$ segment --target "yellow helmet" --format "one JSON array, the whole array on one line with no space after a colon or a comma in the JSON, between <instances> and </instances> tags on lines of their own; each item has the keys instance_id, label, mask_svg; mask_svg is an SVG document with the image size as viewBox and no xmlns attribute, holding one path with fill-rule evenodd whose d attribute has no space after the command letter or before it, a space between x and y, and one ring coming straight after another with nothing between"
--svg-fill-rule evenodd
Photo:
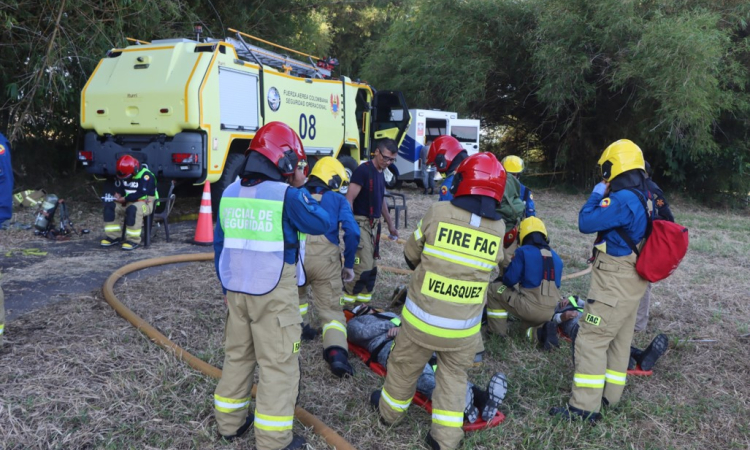
<instances>
[{"instance_id":1,"label":"yellow helmet","mask_svg":"<svg viewBox=\"0 0 750 450\"><path fill-rule=\"evenodd\" d=\"M349 179L345 168L341 162L329 155L318 160L313 167L310 176L315 177L322 181L330 189L344 194L348 191Z\"/></svg>"},{"instance_id":2,"label":"yellow helmet","mask_svg":"<svg viewBox=\"0 0 750 450\"><path fill-rule=\"evenodd\" d=\"M541 220L536 217L529 217L523 220L522 220L519 226L519 239L522 244L525 238L525 237L534 232L539 232L543 234L546 240L548 240L548 237L545 225Z\"/></svg>"},{"instance_id":3,"label":"yellow helmet","mask_svg":"<svg viewBox=\"0 0 750 450\"><path fill-rule=\"evenodd\" d=\"M506 171L506 172L515 174L523 172L524 168L524 163L523 159L514 155L510 155L503 158L501 162Z\"/></svg>"},{"instance_id":4,"label":"yellow helmet","mask_svg":"<svg viewBox=\"0 0 750 450\"><path fill-rule=\"evenodd\" d=\"M645 162L642 151L636 144L629 140L625 139L621 139L608 146L603 153L598 162L604 179L610 181L622 173L630 170L637 169L645 170Z\"/></svg>"}]
</instances>

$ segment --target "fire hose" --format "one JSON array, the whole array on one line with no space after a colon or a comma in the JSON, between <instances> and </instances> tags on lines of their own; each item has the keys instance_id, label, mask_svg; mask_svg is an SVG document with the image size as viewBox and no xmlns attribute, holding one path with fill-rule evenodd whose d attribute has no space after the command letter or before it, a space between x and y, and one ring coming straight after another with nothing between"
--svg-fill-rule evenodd
<instances>
[{"instance_id":1,"label":"fire hose","mask_svg":"<svg viewBox=\"0 0 750 450\"><path fill-rule=\"evenodd\" d=\"M128 264L118 269L109 276L103 285L102 292L107 303L121 316L137 329L143 333L158 345L173 352L176 357L195 369L210 377L218 379L221 377L221 370L196 357L173 342L119 301L114 292L114 286L119 279L133 272L151 267L170 264L190 262L213 261L214 253L199 253L153 258ZM353 446L315 416L297 405L295 409L295 416L304 426L312 428L315 433L324 438L327 443L338 450L354 450ZM406 275L411 274L412 270L385 266L381 266L379 270ZM569 279L584 275L591 271L591 266L585 270L564 276L563 279ZM253 385L251 395L255 397L257 386Z\"/></svg>"},{"instance_id":2,"label":"fire hose","mask_svg":"<svg viewBox=\"0 0 750 450\"><path fill-rule=\"evenodd\" d=\"M102 290L106 301L118 314L124 318L158 345L173 352L176 357L206 375L217 379L221 377L221 370L194 356L173 342L128 308L118 300L114 293L114 285L122 277L130 273L147 268L161 265L188 262L213 261L214 257L213 253L202 253L198 254L187 254L154 258L128 264L120 268L111 274L104 283ZM324 438L329 445L339 450L354 450L353 446L315 416L300 407L295 407L295 416L305 427L312 427L314 432ZM256 392L256 386L254 384L251 394L254 398Z\"/></svg>"}]
</instances>

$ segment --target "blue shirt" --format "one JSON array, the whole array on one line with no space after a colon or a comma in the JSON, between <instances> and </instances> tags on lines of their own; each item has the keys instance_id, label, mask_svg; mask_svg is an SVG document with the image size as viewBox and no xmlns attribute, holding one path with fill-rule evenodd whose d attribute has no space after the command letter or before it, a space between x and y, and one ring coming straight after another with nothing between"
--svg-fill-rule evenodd
<instances>
[{"instance_id":1,"label":"blue shirt","mask_svg":"<svg viewBox=\"0 0 750 450\"><path fill-rule=\"evenodd\" d=\"M344 241L345 245L344 256L344 267L349 268L353 268L357 248L359 244L360 234L360 229L358 224L355 220L349 204L344 195L335 192L324 188L316 187L313 192L319 195L322 191L322 197L320 203L321 207L328 213L331 222L325 237L332 243L339 246L339 223L344 231Z\"/></svg>"},{"instance_id":2,"label":"blue shirt","mask_svg":"<svg viewBox=\"0 0 750 450\"><path fill-rule=\"evenodd\" d=\"M2 133L0 133L0 224L7 220L11 219L12 215L12 194L14 186L14 179L11 162L10 145L8 141Z\"/></svg>"},{"instance_id":3,"label":"blue shirt","mask_svg":"<svg viewBox=\"0 0 750 450\"><path fill-rule=\"evenodd\" d=\"M444 179L440 187L439 192L439 201L449 201L453 199L453 194L449 191L452 184L455 173L452 173Z\"/></svg>"},{"instance_id":4,"label":"blue shirt","mask_svg":"<svg viewBox=\"0 0 750 450\"><path fill-rule=\"evenodd\" d=\"M645 209L637 194L625 189L609 194L605 199L601 194L592 193L588 200L579 212L579 230L583 233L593 233L604 232L602 237L596 243L606 242L606 253L612 256L625 256L630 255L632 251L626 242L620 237L615 229L622 226L636 245L643 239L647 225L647 218Z\"/></svg>"},{"instance_id":5,"label":"blue shirt","mask_svg":"<svg viewBox=\"0 0 750 450\"><path fill-rule=\"evenodd\" d=\"M353 202L353 211L354 215L364 216L374 219L380 218L385 190L385 183L384 174L375 168L371 160L358 166L352 175L350 183L356 184L361 186L361 190Z\"/></svg>"},{"instance_id":6,"label":"blue shirt","mask_svg":"<svg viewBox=\"0 0 750 450\"><path fill-rule=\"evenodd\" d=\"M284 262L290 264L296 264L298 241L298 232L314 235L324 234L329 228L330 222L329 215L311 195L305 188L298 188L290 187L286 191L282 218L283 232L285 245L284 256ZM224 244L224 234L221 221L217 219L214 234L215 268L219 275L218 264Z\"/></svg>"},{"instance_id":7,"label":"blue shirt","mask_svg":"<svg viewBox=\"0 0 750 450\"><path fill-rule=\"evenodd\" d=\"M531 191L531 190L519 182L520 186L520 194L521 200L525 202L525 217L535 217L536 213L535 212L535 205Z\"/></svg>"},{"instance_id":8,"label":"blue shirt","mask_svg":"<svg viewBox=\"0 0 750 450\"><path fill-rule=\"evenodd\" d=\"M516 249L512 261L505 271L503 278L503 283L507 286L514 286L519 283L523 288L532 289L539 287L543 279L543 258L540 248L533 245L523 245ZM557 288L560 288L563 269L563 263L561 259L554 250L550 250L552 255L554 270L554 281Z\"/></svg>"}]
</instances>

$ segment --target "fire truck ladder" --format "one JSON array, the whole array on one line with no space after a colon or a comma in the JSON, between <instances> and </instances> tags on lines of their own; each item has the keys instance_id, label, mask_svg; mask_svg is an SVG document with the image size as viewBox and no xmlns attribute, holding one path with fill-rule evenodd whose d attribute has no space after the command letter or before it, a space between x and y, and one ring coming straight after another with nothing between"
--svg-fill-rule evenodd
<instances>
[{"instance_id":1,"label":"fire truck ladder","mask_svg":"<svg viewBox=\"0 0 750 450\"><path fill-rule=\"evenodd\" d=\"M227 42L233 45L240 59L272 67L284 72L297 76L311 78L327 78L331 76L331 71L317 66L313 59L320 60L320 58L278 45L241 32L230 28L229 31L236 33L237 39L231 38L226 38ZM309 64L289 57L289 56L271 51L245 42L243 36L307 57L310 61Z\"/></svg>"}]
</instances>

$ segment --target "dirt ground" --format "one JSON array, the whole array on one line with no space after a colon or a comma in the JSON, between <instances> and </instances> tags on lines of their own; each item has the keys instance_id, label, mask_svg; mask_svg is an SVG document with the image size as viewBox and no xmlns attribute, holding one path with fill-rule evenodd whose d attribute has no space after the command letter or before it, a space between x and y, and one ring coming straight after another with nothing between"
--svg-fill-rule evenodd
<instances>
[{"instance_id":1,"label":"dirt ground","mask_svg":"<svg viewBox=\"0 0 750 450\"><path fill-rule=\"evenodd\" d=\"M171 254L209 251L186 243L193 235L195 221L174 223L172 243L166 243L161 233L150 248L127 253L117 249L99 250L99 205L91 203L74 218L76 225L92 229L91 234L64 242L48 242L29 235L30 231L14 230L0 235L0 257L6 302L10 315L0 361L0 440L5 448L250 448L253 433L231 445L217 440L211 401L216 381L194 371L158 347L113 312L99 293L104 279L117 268L132 261ZM746 382L750 366L750 309L746 298L750 283L750 243L746 237L750 222L747 213L709 210L679 198L672 202L678 222L690 228L692 246L680 269L668 279L654 286L650 327L634 339L643 347L659 332L668 333L672 344L650 378L630 377L622 403L606 412L604 420L595 427L551 421L546 413L550 407L563 404L569 397L573 370L569 347L543 354L518 337L488 340L485 365L470 372L470 379L482 386L496 370L507 373L511 389L501 409L508 417L500 427L466 435L462 449L508 448L695 449L750 448L750 385ZM208 262L169 266L128 276L116 285L117 297L160 331L203 360L221 368L223 353L221 342L225 309L212 265ZM391 427L382 426L367 405L369 393L383 382L358 361L354 363L357 374L351 379L334 379L321 357L321 338L302 346L301 404L359 449L403 449L426 448L422 443L431 421L425 412L413 406L404 422ZM554 247L563 258L567 274L585 269L592 237L577 232L577 213L587 194L563 194L547 189L535 190L538 215L545 221ZM422 197L417 190L405 188L409 204L409 225L400 232L406 238L435 197ZM407 282L407 276L384 273L379 277L373 304L385 307L394 288ZM400 245L384 241L381 264L405 268ZM562 283L563 294L587 294L588 275ZM324 441L296 421L295 432L305 435L312 450L329 448ZM197 211L198 198L179 198L177 215ZM47 256L25 256L16 249L40 248Z\"/></svg>"}]
</instances>

